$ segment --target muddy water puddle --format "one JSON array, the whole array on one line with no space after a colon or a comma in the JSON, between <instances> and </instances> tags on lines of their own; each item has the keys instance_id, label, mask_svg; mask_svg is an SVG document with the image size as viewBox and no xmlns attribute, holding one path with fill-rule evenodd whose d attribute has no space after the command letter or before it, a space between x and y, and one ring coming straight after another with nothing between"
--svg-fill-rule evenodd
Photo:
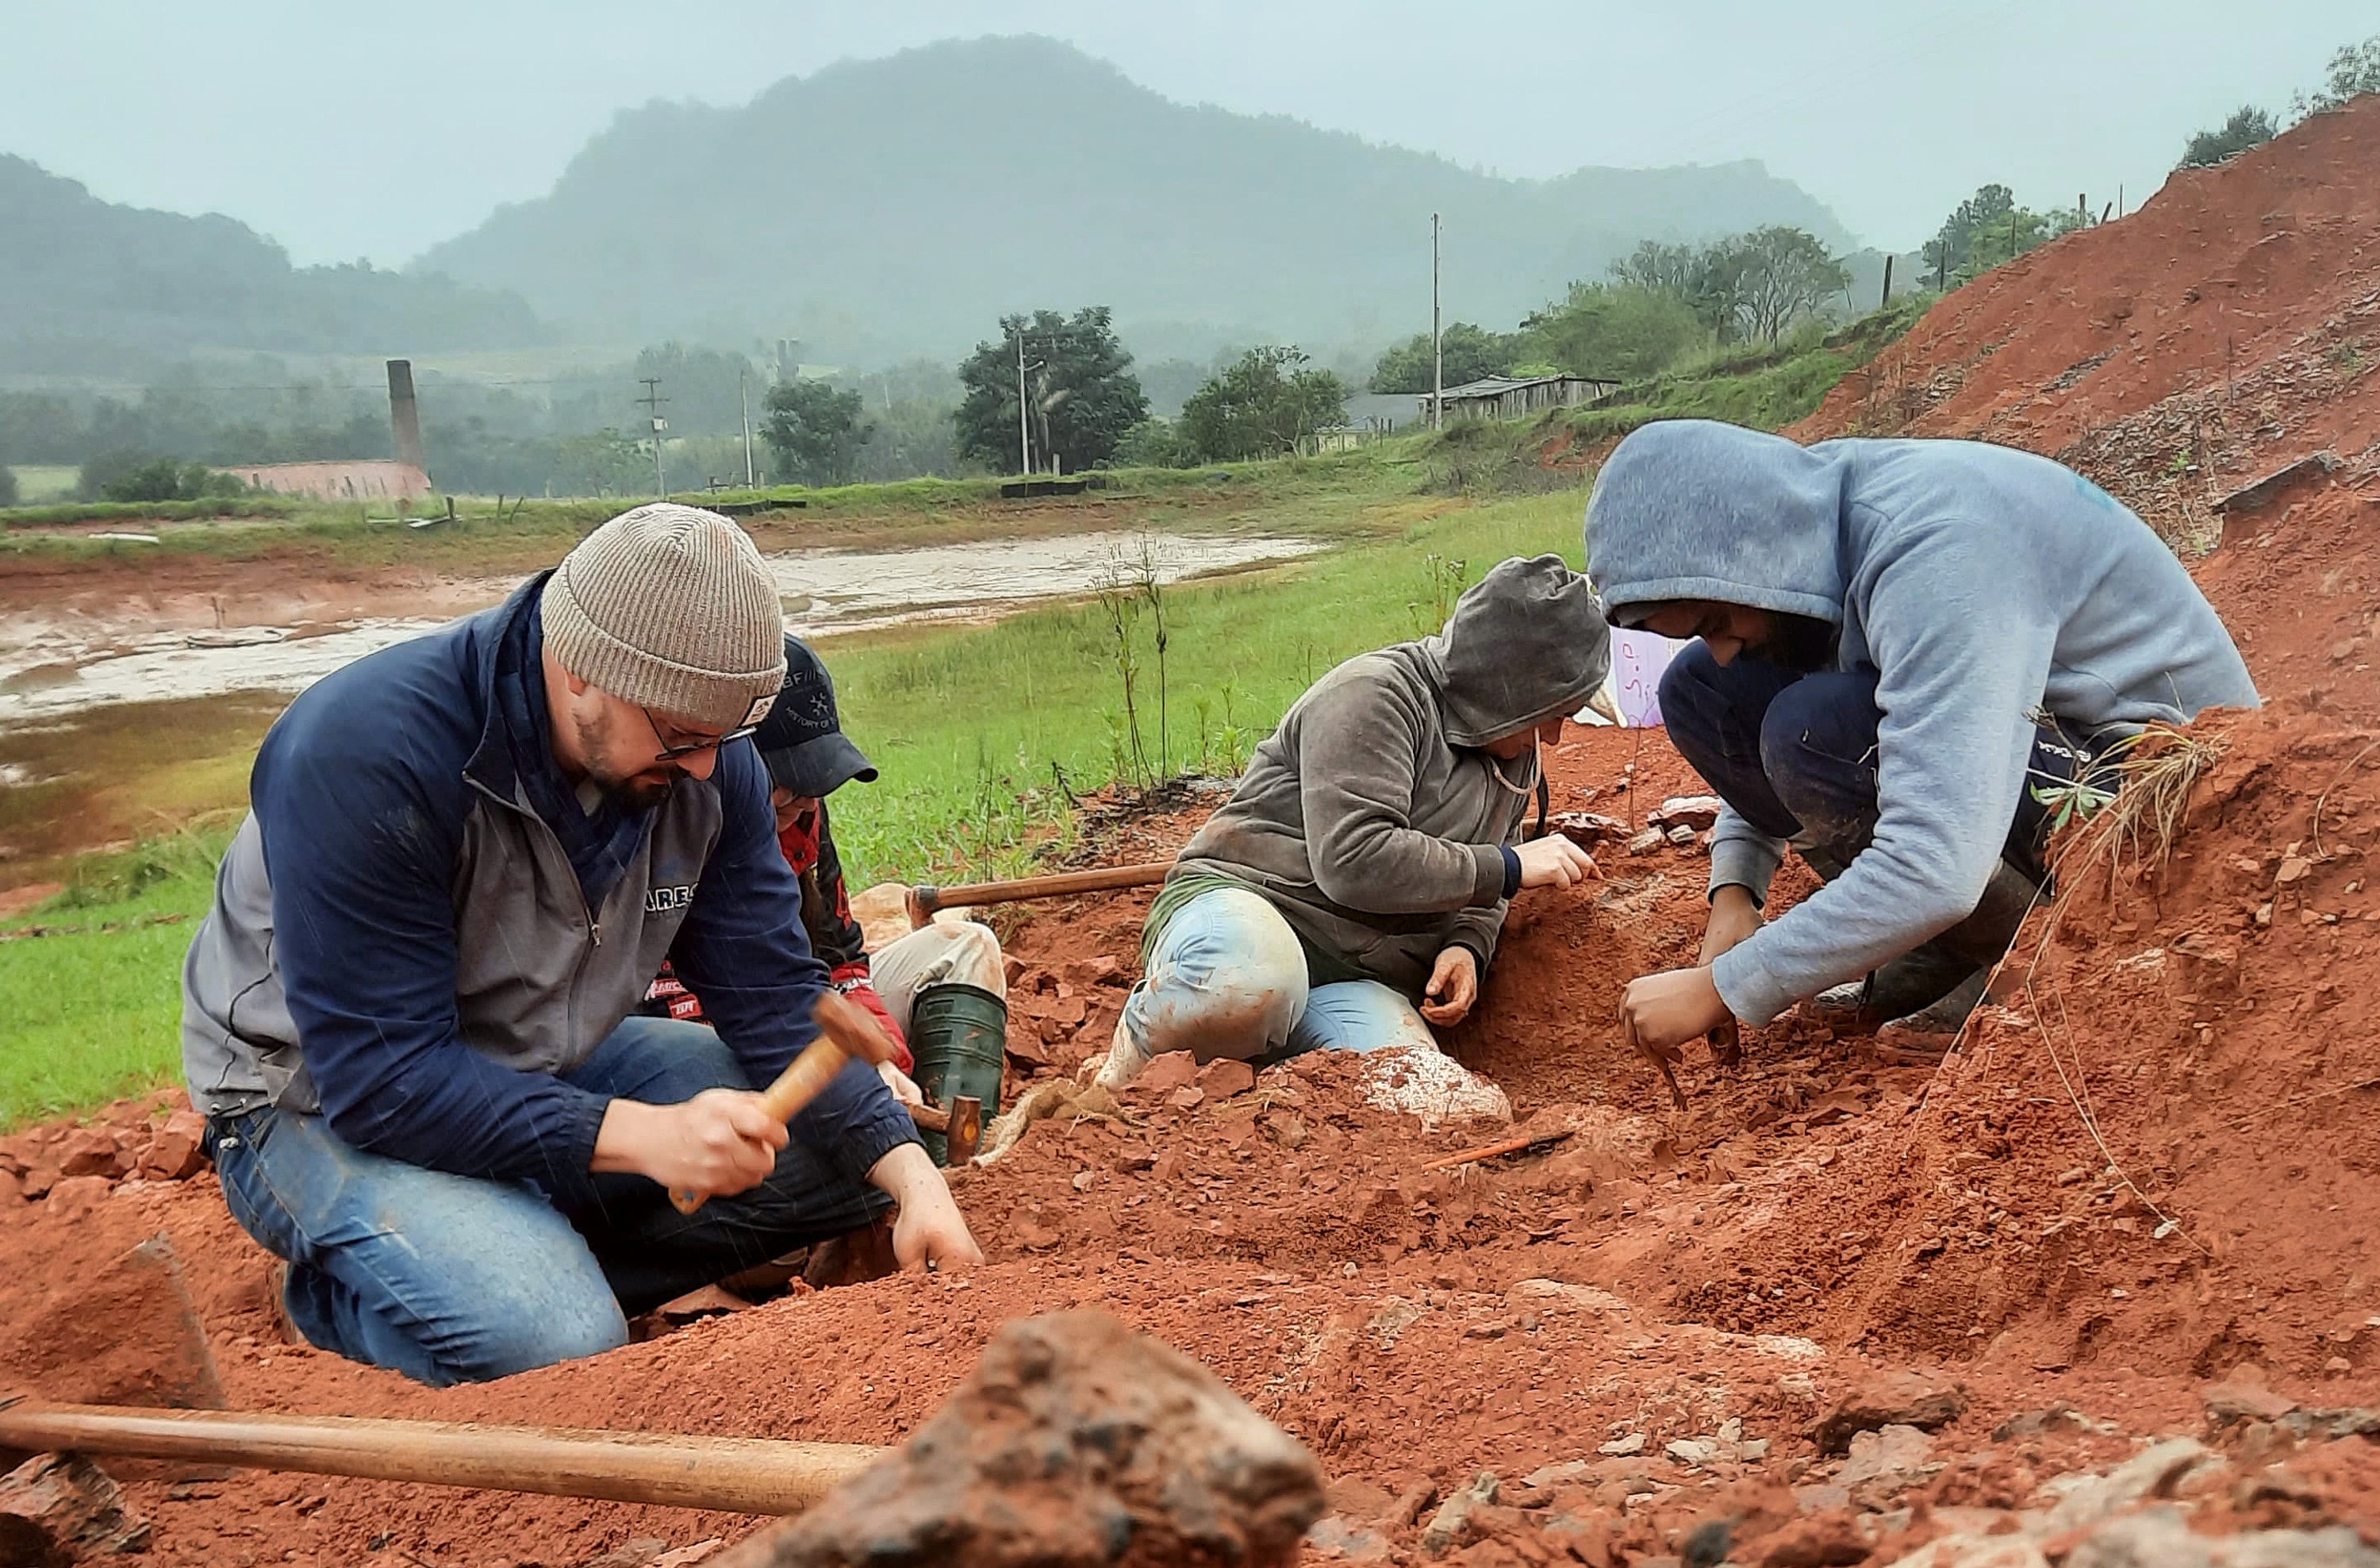
<instances>
[{"instance_id":1,"label":"muddy water puddle","mask_svg":"<svg viewBox=\"0 0 2380 1568\"><path fill-rule=\"evenodd\" d=\"M820 636L928 620L987 618L1151 570L1160 582L1308 554L1326 547L1317 541L1280 537L1158 535L1111 531L1054 538L983 541L894 551L822 550L783 552L770 556L792 630ZM0 725L51 719L116 702L204 698L248 690L296 692L358 657L419 635L442 623L417 615L358 615L292 626L227 625L195 630L128 605L120 614L0 614ZM516 585L510 578L448 587L441 598L463 607L497 602Z\"/></svg>"}]
</instances>

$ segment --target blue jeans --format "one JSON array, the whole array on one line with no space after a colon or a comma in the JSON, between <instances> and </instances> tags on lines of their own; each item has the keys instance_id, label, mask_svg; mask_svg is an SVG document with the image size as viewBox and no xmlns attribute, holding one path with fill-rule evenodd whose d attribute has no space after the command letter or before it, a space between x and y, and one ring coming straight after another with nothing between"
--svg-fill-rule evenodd
<instances>
[{"instance_id":1,"label":"blue jeans","mask_svg":"<svg viewBox=\"0 0 2380 1568\"><path fill-rule=\"evenodd\" d=\"M1725 802L1760 832L1825 852L1844 864L1868 845L1879 814L1876 769L1880 712L1875 698L1878 676L1873 670L1803 673L1742 653L1722 667L1698 639L1677 654L1661 679L1658 698L1664 723L1676 748ZM2051 726L2037 726L2027 788L2020 794L2003 850L2004 859L2039 882L2050 809L2034 797L2031 784L2069 782L2093 766L2092 749Z\"/></svg>"},{"instance_id":2,"label":"blue jeans","mask_svg":"<svg viewBox=\"0 0 2380 1568\"><path fill-rule=\"evenodd\" d=\"M891 1203L885 1194L848 1177L797 1140L788 1144L766 1182L738 1196L712 1198L692 1216L678 1215L658 1183L621 1173L593 1177L593 1198L566 1213L534 1187L443 1173L358 1149L339 1140L322 1117L269 1108L211 1121L206 1141L233 1215L256 1240L291 1263L283 1297L292 1321L310 1343L440 1386L497 1377L613 1348L627 1341L627 1319L695 1288L808 1244L867 1224ZM673 1104L710 1088L750 1088L736 1059L707 1026L632 1016L562 1078L594 1093Z\"/></svg>"},{"instance_id":3,"label":"blue jeans","mask_svg":"<svg viewBox=\"0 0 2380 1568\"><path fill-rule=\"evenodd\" d=\"M1231 1057L1262 1066L1318 1049L1365 1051L1395 1046L1438 1049L1428 1027L1408 999L1389 986L1368 979L1310 985L1306 956L1293 929L1269 901L1251 891L1224 887L1198 894L1175 912L1158 937L1144 977L1129 995L1118 1027L1148 1055L1188 1050L1200 1062Z\"/></svg>"}]
</instances>

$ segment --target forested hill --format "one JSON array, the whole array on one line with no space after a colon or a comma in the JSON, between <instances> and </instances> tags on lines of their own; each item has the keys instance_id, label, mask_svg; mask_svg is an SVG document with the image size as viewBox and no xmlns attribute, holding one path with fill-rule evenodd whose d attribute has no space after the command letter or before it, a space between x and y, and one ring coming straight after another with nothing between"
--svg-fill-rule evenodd
<instances>
[{"instance_id":1,"label":"forested hill","mask_svg":"<svg viewBox=\"0 0 2380 1568\"><path fill-rule=\"evenodd\" d=\"M520 298L461 286L445 278L347 266L294 269L280 247L221 214L193 217L103 202L77 182L50 175L25 159L0 154L0 363L12 371L139 375L194 349L212 347L335 352L411 352L442 347L509 346L539 340L540 325Z\"/></svg>"},{"instance_id":2,"label":"forested hill","mask_svg":"<svg viewBox=\"0 0 2380 1568\"><path fill-rule=\"evenodd\" d=\"M1447 309L1466 320L1511 321L1648 238L1704 238L1774 222L1807 227L1839 251L1851 242L1827 208L1755 163L1651 170L1584 169L1550 182L1505 180L1281 116L1251 116L1172 103L1066 45L1034 37L947 43L780 82L740 109L660 103L623 115L578 154L546 198L502 209L475 231L431 249L421 263L471 283L519 292L546 319L610 339L797 337L834 357L947 356L992 333L1002 311L1105 302L1143 359L1266 336L1324 344L1389 341L1427 324L1428 213L1445 214ZM1592 146L1593 103L1578 104L1579 147ZM1415 140L1427 140L1428 106L1415 104Z\"/></svg>"}]
</instances>

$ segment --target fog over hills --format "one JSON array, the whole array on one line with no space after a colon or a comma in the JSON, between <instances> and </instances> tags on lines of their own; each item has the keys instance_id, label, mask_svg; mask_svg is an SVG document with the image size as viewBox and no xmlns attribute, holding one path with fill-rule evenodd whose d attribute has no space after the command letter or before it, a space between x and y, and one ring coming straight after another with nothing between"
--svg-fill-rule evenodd
<instances>
[{"instance_id":1,"label":"fog over hills","mask_svg":"<svg viewBox=\"0 0 2380 1568\"><path fill-rule=\"evenodd\" d=\"M1807 227L1840 252L1852 243L1826 207L1755 162L1650 170L1585 168L1552 181L1509 180L1280 116L1253 116L1172 103L1071 47L1038 37L949 42L782 81L740 108L658 103L622 115L574 159L547 197L501 209L473 231L429 249L419 267L522 298L562 335L617 342L681 337L729 344L795 335L812 355L874 362L917 353L946 358L993 334L1002 312L1106 302L1143 359L1261 338L1376 346L1427 325L1428 213L1444 213L1448 317L1506 325L1647 238L1699 239L1773 222Z\"/></svg>"},{"instance_id":2,"label":"fog over hills","mask_svg":"<svg viewBox=\"0 0 2380 1568\"><path fill-rule=\"evenodd\" d=\"M11 373L141 374L172 359L206 348L249 348L301 352L411 352L443 348L506 347L540 341L541 329L520 298L463 286L433 274L395 273L358 265L294 268L281 248L230 217L185 215L109 203L22 159L0 154L0 365Z\"/></svg>"}]
</instances>

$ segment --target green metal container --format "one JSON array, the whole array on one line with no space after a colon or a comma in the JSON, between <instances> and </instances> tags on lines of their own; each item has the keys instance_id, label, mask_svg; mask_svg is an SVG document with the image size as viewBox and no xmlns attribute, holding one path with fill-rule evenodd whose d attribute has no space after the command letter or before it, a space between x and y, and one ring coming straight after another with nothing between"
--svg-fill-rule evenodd
<instances>
[{"instance_id":1,"label":"green metal container","mask_svg":"<svg viewBox=\"0 0 2380 1568\"><path fill-rule=\"evenodd\" d=\"M915 1063L915 1079L929 1104L947 1109L955 1095L978 1099L986 1123L1000 1111L1007 1012L1003 1000L978 987L953 983L934 986L919 992L912 1003L908 1042ZM937 1166L947 1161L947 1140L941 1132L921 1131L921 1141Z\"/></svg>"}]
</instances>

